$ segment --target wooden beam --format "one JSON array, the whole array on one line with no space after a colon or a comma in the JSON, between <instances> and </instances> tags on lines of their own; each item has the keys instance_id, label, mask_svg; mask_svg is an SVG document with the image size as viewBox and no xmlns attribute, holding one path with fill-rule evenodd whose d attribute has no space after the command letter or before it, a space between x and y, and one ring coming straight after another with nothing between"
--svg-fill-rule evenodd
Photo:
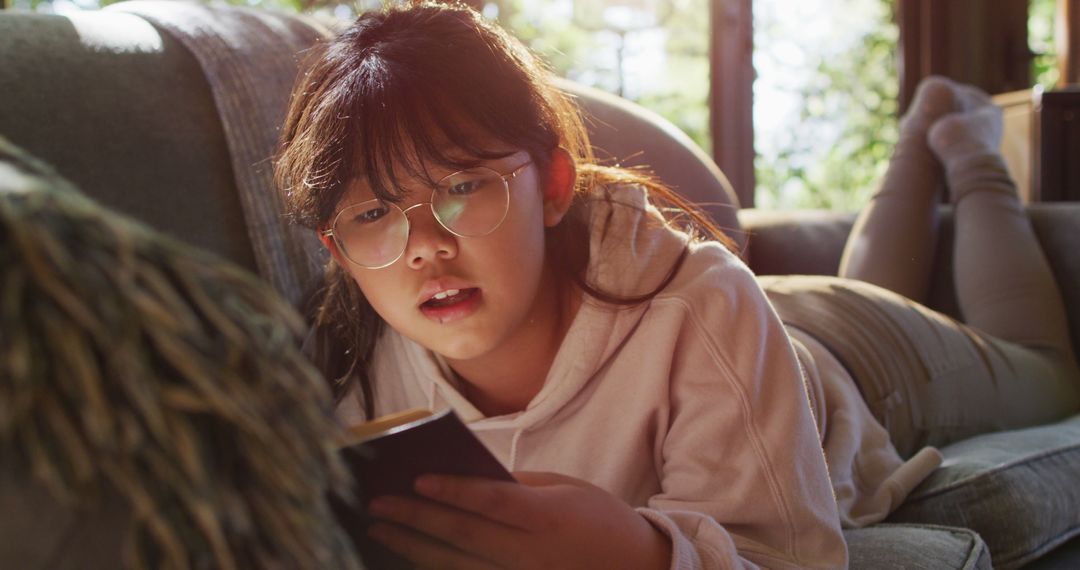
<instances>
[{"instance_id":1,"label":"wooden beam","mask_svg":"<svg viewBox=\"0 0 1080 570\"><path fill-rule=\"evenodd\" d=\"M754 72L752 62L753 50L752 0L710 0L710 125L714 160L731 182L742 207L752 207L754 203L755 176L754 171L753 91Z\"/></svg>"},{"instance_id":2,"label":"wooden beam","mask_svg":"<svg viewBox=\"0 0 1080 570\"><path fill-rule=\"evenodd\" d=\"M1059 77L1058 87L1063 87L1080 83L1080 0L1058 0L1055 22L1055 30L1056 50L1058 55Z\"/></svg>"},{"instance_id":3,"label":"wooden beam","mask_svg":"<svg viewBox=\"0 0 1080 570\"><path fill-rule=\"evenodd\" d=\"M1027 43L1028 0L996 0L991 3L984 0L898 0L897 20L900 30L901 110L905 110L919 81L930 74L944 75L959 81L976 85L992 94L1024 89L1031 86L1031 53Z\"/></svg>"},{"instance_id":4,"label":"wooden beam","mask_svg":"<svg viewBox=\"0 0 1080 570\"><path fill-rule=\"evenodd\" d=\"M899 75L899 101L898 109L901 114L906 110L913 96L916 82L910 79L920 77L922 72L921 55L921 32L919 15L920 11L911 5L917 4L918 0L897 0L894 17L899 30L899 43L897 52L898 62L897 68Z\"/></svg>"}]
</instances>

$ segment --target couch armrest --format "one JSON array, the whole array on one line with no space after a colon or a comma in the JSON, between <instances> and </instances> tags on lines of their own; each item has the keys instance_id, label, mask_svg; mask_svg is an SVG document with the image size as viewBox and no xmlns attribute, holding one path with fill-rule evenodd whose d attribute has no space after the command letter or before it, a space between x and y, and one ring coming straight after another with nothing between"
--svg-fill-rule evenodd
<instances>
[{"instance_id":1,"label":"couch armrest","mask_svg":"<svg viewBox=\"0 0 1080 570\"><path fill-rule=\"evenodd\" d=\"M738 212L739 224L748 237L745 256L754 272L760 275L787 275L791 274L836 275L844 245L855 219L855 214L820 210L781 210L743 209Z\"/></svg>"}]
</instances>

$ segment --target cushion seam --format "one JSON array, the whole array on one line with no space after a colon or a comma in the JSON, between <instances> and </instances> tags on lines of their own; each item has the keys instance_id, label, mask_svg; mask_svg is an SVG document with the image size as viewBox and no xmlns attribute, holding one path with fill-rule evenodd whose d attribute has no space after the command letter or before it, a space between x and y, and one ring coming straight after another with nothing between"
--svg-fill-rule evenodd
<instances>
[{"instance_id":1,"label":"cushion seam","mask_svg":"<svg viewBox=\"0 0 1080 570\"><path fill-rule=\"evenodd\" d=\"M1015 555L1007 557L1003 560L994 561L999 564L1015 564L1022 565L1042 557L1044 555L1067 542L1080 534L1080 524L1071 524L1068 529L1057 534L1052 538L1044 541L1035 547L1026 549Z\"/></svg>"},{"instance_id":2,"label":"cushion seam","mask_svg":"<svg viewBox=\"0 0 1080 570\"><path fill-rule=\"evenodd\" d=\"M967 485L980 479L998 475L1019 466L1043 461L1070 451L1080 450L1080 443L1072 443L1067 447L1044 451L1039 454L992 466L991 468L987 469L950 483L942 487L911 495L906 503L910 503L952 491L959 487Z\"/></svg>"}]
</instances>

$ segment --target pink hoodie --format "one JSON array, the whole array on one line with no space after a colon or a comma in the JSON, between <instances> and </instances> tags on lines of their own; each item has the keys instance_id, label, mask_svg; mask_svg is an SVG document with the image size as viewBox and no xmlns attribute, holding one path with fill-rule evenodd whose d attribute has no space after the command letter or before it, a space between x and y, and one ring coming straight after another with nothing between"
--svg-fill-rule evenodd
<instances>
[{"instance_id":1,"label":"pink hoodie","mask_svg":"<svg viewBox=\"0 0 1080 570\"><path fill-rule=\"evenodd\" d=\"M454 387L444 363L436 355L390 329L378 342L374 367L376 410L380 415L412 407L453 408L509 470L552 471L586 480L625 500L673 540L672 568L845 568L846 552L839 515L807 389L810 380L819 419L830 417L822 408L839 385L845 407L862 404L850 379L825 378L812 365L805 379L788 335L747 267L719 243L695 243L675 279L649 303L618 308L587 298L574 319L541 390L522 412L486 418ZM611 294L630 295L651 291L662 281L682 249L686 236L666 226L639 187L624 187L613 193L621 204L594 202L589 281ZM832 435L842 450L860 450L864 433L881 436L877 424ZM355 398L347 397L338 411L344 423L363 420ZM878 520L893 507L895 491L882 504L879 496L871 509ZM895 472L902 462L886 449L881 478ZM851 498L850 504L866 510L860 496ZM869 413L844 415L874 421Z\"/></svg>"}]
</instances>

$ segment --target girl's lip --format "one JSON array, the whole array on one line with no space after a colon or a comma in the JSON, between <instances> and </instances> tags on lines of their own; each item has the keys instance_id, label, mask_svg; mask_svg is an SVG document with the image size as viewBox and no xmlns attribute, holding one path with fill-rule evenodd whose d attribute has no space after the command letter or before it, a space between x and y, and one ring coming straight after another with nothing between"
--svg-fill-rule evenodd
<instances>
[{"instance_id":1,"label":"girl's lip","mask_svg":"<svg viewBox=\"0 0 1080 570\"><path fill-rule=\"evenodd\" d=\"M424 283L419 292L416 303L419 306L430 300L437 294L453 290L463 290L477 287L459 278L449 277L443 277L430 280Z\"/></svg>"},{"instance_id":2,"label":"girl's lip","mask_svg":"<svg viewBox=\"0 0 1080 570\"><path fill-rule=\"evenodd\" d=\"M467 294L462 300L454 302L448 305L426 305L422 304L419 308L422 314L429 319L440 324L445 324L465 318L474 313L478 308L482 300L482 291L478 288L462 288L461 291Z\"/></svg>"}]
</instances>

